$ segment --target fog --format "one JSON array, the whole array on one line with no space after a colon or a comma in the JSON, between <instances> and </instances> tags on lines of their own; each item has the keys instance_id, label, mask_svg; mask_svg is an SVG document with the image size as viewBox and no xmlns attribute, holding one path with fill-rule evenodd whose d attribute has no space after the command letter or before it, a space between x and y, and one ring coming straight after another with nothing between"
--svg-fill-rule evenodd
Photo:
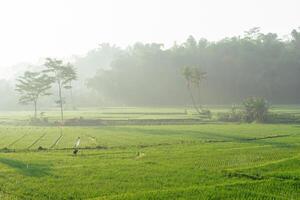
<instances>
[{"instance_id":1,"label":"fog","mask_svg":"<svg viewBox=\"0 0 300 200\"><path fill-rule=\"evenodd\" d=\"M273 104L299 104L300 46L299 21L300 15L297 9L300 3L296 0L278 1L198 1L140 1L134 0L126 1L84 1L80 0L46 1L28 0L30 1L0 1L0 21L1 27L0 44L0 89L1 95L0 110L31 109L30 105L25 106L18 103L19 95L15 90L16 80L26 71L40 71L45 69L45 58L50 57L69 62L76 68L78 78L73 83L72 98L69 90L64 91L65 108L97 106L183 106L191 104L185 78L182 73L183 67L196 67L207 73L207 78L202 81L199 88L193 88L198 102L202 104L236 104L250 96L264 97ZM57 98L55 87L50 90L54 95L39 98L39 106L46 108L55 107Z\"/></svg>"}]
</instances>

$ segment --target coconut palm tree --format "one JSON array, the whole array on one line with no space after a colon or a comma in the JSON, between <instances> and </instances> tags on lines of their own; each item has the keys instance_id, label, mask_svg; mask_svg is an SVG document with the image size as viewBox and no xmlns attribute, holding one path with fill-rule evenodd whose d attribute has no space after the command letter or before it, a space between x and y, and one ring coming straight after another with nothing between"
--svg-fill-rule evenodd
<instances>
[{"instance_id":1,"label":"coconut palm tree","mask_svg":"<svg viewBox=\"0 0 300 200\"><path fill-rule=\"evenodd\" d=\"M207 73L206 72L202 72L199 68L195 67L187 67L187 66L183 68L182 73L186 81L186 84L194 107L198 114L201 114L201 105L200 108L199 108L195 100L195 98L193 92L193 88L196 88L198 91L200 88L201 82L207 77Z\"/></svg>"}]
</instances>

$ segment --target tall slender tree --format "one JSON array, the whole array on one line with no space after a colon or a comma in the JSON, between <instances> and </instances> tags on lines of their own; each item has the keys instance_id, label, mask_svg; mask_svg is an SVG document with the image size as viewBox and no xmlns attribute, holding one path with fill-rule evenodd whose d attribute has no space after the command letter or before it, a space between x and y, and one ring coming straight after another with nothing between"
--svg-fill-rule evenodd
<instances>
[{"instance_id":1,"label":"tall slender tree","mask_svg":"<svg viewBox=\"0 0 300 200\"><path fill-rule=\"evenodd\" d=\"M206 79L207 72L202 72L199 68L195 67L184 67L182 73L186 81L186 84L190 94L193 105L198 114L201 114L201 105L200 108L199 108L196 102L193 92L193 88L197 89L198 90L200 89L200 85L203 80Z\"/></svg>"},{"instance_id":2,"label":"tall slender tree","mask_svg":"<svg viewBox=\"0 0 300 200\"><path fill-rule=\"evenodd\" d=\"M69 63L67 63L66 72L66 79L67 83L68 84L64 85L64 89L69 89L70 91L70 97L72 108L75 109L73 97L73 89L72 82L75 80L77 80L77 72L74 66Z\"/></svg>"},{"instance_id":3,"label":"tall slender tree","mask_svg":"<svg viewBox=\"0 0 300 200\"><path fill-rule=\"evenodd\" d=\"M46 58L46 61L44 65L46 66L46 70L43 71L48 74L49 77L51 77L53 83L56 83L58 87L58 94L59 100L55 102L58 103L60 107L61 119L62 124L64 120L63 106L64 102L63 93L63 89L71 89L72 87L70 83L74 80L78 79L77 78L77 74L75 69L70 63L64 64L62 60L54 59L50 58Z\"/></svg>"},{"instance_id":4,"label":"tall slender tree","mask_svg":"<svg viewBox=\"0 0 300 200\"><path fill-rule=\"evenodd\" d=\"M51 88L51 82L52 84L51 78L46 75L39 72L34 72L26 71L23 76L21 76L17 79L16 90L20 95L19 102L22 104L27 104L32 103L34 106L34 117L36 120L37 116L37 106L39 97L44 96L50 95L51 94L47 91Z\"/></svg>"}]
</instances>

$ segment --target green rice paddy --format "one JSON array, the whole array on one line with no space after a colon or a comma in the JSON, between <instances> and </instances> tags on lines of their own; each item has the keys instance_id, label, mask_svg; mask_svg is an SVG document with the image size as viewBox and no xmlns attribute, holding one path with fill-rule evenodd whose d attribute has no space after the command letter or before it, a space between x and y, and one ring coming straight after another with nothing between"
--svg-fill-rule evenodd
<instances>
[{"instance_id":1,"label":"green rice paddy","mask_svg":"<svg viewBox=\"0 0 300 200\"><path fill-rule=\"evenodd\" d=\"M23 200L32 199L91 199L95 200L126 199L247 199L300 199L300 125L296 124L227 124L165 125L148 125L69 127L41 126L24 126L4 125L0 126L0 200L19 199ZM80 150L77 156L72 155L72 149L77 137L81 138ZM280 112L289 112L289 108L281 108ZM10 119L24 116L11 114ZM86 115L91 117L97 115L93 112Z\"/></svg>"}]
</instances>

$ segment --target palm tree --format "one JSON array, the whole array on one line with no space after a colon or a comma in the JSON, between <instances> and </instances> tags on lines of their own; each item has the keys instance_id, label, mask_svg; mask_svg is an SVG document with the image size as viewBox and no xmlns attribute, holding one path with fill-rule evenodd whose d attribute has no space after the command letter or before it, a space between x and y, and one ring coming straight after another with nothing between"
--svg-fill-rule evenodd
<instances>
[{"instance_id":1,"label":"palm tree","mask_svg":"<svg viewBox=\"0 0 300 200\"><path fill-rule=\"evenodd\" d=\"M202 72L199 68L195 67L184 67L182 73L186 81L187 88L188 88L193 105L198 114L201 114L201 107L200 105L200 109L197 105L194 97L192 88L195 87L193 88L199 89L200 87L201 82L205 79L206 79L207 72Z\"/></svg>"}]
</instances>

